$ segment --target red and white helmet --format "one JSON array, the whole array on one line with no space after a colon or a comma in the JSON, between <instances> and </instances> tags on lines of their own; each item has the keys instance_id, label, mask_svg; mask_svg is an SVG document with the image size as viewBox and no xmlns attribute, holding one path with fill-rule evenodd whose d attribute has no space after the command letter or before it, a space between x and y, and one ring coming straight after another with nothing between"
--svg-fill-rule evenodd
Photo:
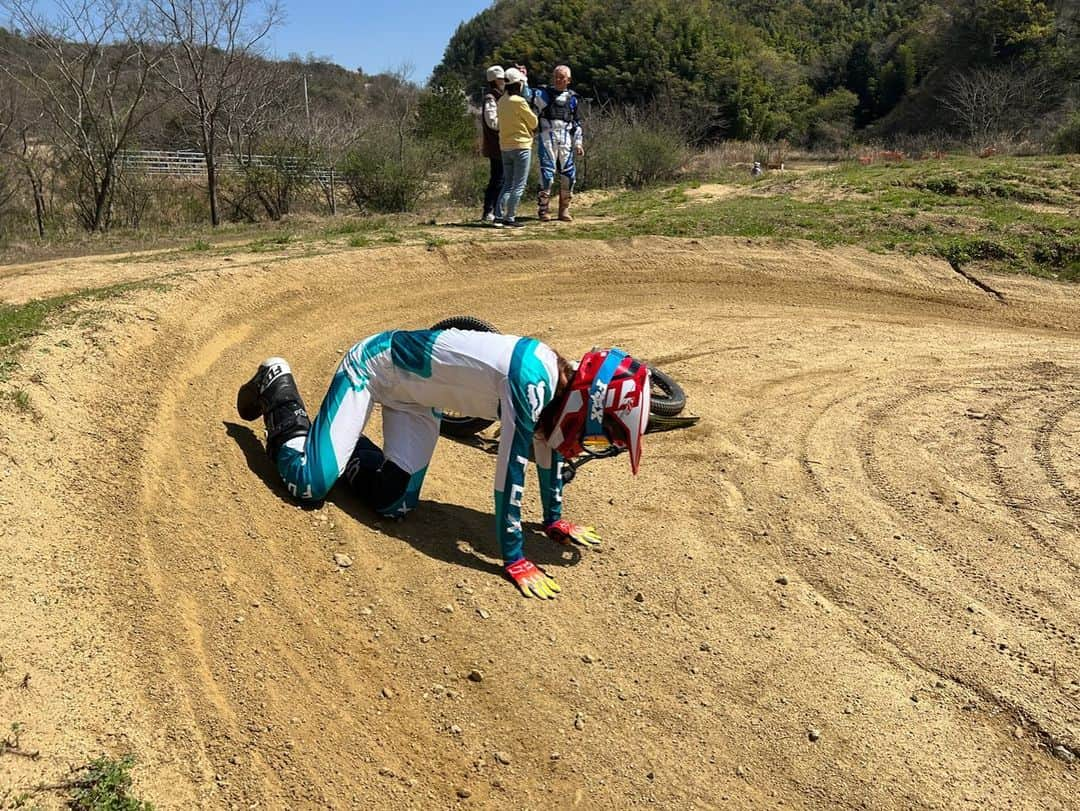
<instances>
[{"instance_id":1,"label":"red and white helmet","mask_svg":"<svg viewBox=\"0 0 1080 811\"><path fill-rule=\"evenodd\" d=\"M641 452L641 440L648 422L650 402L650 374L647 365L632 358L620 349L612 348L608 350L587 352L580 362L563 398L548 436L548 443L565 457L572 458L583 453L599 456L609 455L617 449L628 450L633 474L637 473Z\"/></svg>"}]
</instances>

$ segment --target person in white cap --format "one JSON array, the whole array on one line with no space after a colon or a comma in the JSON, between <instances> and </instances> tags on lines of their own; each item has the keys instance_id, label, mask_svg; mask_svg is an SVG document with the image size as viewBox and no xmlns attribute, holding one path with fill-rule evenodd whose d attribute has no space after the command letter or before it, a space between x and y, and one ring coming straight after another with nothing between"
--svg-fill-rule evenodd
<instances>
[{"instance_id":1,"label":"person in white cap","mask_svg":"<svg viewBox=\"0 0 1080 811\"><path fill-rule=\"evenodd\" d=\"M534 133L539 122L528 101L527 81L524 69L510 68L504 72L505 83L503 96L497 102L500 147L502 156L504 177L502 188L495 212L495 223L511 227L520 227L522 223L516 222L516 210L525 188L530 167Z\"/></svg>"},{"instance_id":2,"label":"person in white cap","mask_svg":"<svg viewBox=\"0 0 1080 811\"><path fill-rule=\"evenodd\" d=\"M505 73L501 66L495 65L486 69L487 90L484 96L481 119L483 138L481 148L481 154L489 159L490 169L489 181L485 190L482 219L485 223L494 224L495 216L494 212L500 195L503 182L503 171L502 156L499 141L499 131L497 105L498 99L502 96L505 82Z\"/></svg>"}]
</instances>

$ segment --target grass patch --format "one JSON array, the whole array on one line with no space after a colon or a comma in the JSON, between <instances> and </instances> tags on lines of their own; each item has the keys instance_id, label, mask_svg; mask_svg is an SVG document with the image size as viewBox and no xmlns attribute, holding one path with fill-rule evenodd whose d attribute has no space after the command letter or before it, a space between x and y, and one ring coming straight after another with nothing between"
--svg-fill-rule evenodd
<instances>
[{"instance_id":1,"label":"grass patch","mask_svg":"<svg viewBox=\"0 0 1080 811\"><path fill-rule=\"evenodd\" d=\"M431 233L420 231L416 235L419 239L423 241L424 245L430 250L446 245L449 241L444 238L430 234Z\"/></svg>"},{"instance_id":2,"label":"grass patch","mask_svg":"<svg viewBox=\"0 0 1080 811\"><path fill-rule=\"evenodd\" d=\"M370 236L363 234L353 234L347 241L347 246L354 248L359 248L368 247L375 244L375 240Z\"/></svg>"},{"instance_id":3,"label":"grass patch","mask_svg":"<svg viewBox=\"0 0 1080 811\"><path fill-rule=\"evenodd\" d=\"M1023 159L1007 158L994 160L965 159L881 166L849 165L802 174L771 175L743 193L712 201L700 198L690 203L685 186L622 193L598 202L583 211L587 215L604 217L604 222L583 222L573 229L529 233L531 238L621 238L645 235L685 237L725 236L809 240L822 246L857 245L873 251L935 255L960 265L976 261L1000 269L1080 282L1080 221L1069 212L1080 206L1080 168L1061 158Z\"/></svg>"},{"instance_id":4,"label":"grass patch","mask_svg":"<svg viewBox=\"0 0 1080 811\"><path fill-rule=\"evenodd\" d=\"M330 239L341 236L370 233L386 227L388 221L386 217L376 216L369 217L353 217L337 221L323 229L322 233L325 238Z\"/></svg>"},{"instance_id":5,"label":"grass patch","mask_svg":"<svg viewBox=\"0 0 1080 811\"><path fill-rule=\"evenodd\" d=\"M295 241L295 235L289 232L274 234L254 240L247 246L249 250L256 253L277 251Z\"/></svg>"},{"instance_id":6,"label":"grass patch","mask_svg":"<svg viewBox=\"0 0 1080 811\"><path fill-rule=\"evenodd\" d=\"M132 784L130 773L134 760L130 755L116 760L103 757L95 760L82 769L71 782L75 790L68 806L75 811L152 811L153 807L151 803L134 797L131 792Z\"/></svg>"},{"instance_id":7,"label":"grass patch","mask_svg":"<svg viewBox=\"0 0 1080 811\"><path fill-rule=\"evenodd\" d=\"M24 342L42 332L50 323L64 323L66 319L73 319L73 309L76 304L87 301L99 301L117 297L136 290L146 290L163 291L169 289L167 285L153 280L121 283L100 288L94 288L19 304L0 304L0 381L7 380L17 364L16 357Z\"/></svg>"},{"instance_id":8,"label":"grass patch","mask_svg":"<svg viewBox=\"0 0 1080 811\"><path fill-rule=\"evenodd\" d=\"M196 241L183 249L186 252L205 252L212 249L212 245L207 241L203 239L197 239Z\"/></svg>"},{"instance_id":9,"label":"grass patch","mask_svg":"<svg viewBox=\"0 0 1080 811\"><path fill-rule=\"evenodd\" d=\"M33 415L35 413L31 403L29 393L25 390L20 388L9 392L0 392L0 398L1 398L11 403L17 411L27 414Z\"/></svg>"}]
</instances>

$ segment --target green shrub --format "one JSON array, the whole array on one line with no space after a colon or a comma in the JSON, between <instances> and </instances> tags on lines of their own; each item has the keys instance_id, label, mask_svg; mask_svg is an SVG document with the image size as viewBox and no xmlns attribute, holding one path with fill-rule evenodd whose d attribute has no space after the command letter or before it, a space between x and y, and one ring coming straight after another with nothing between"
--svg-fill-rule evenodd
<instances>
[{"instance_id":1,"label":"green shrub","mask_svg":"<svg viewBox=\"0 0 1080 811\"><path fill-rule=\"evenodd\" d=\"M407 133L399 135L388 128L367 134L345 157L342 168L343 179L354 201L361 210L381 212L406 212L415 210L420 200L432 187L436 168L440 163L441 150L430 142L421 140Z\"/></svg>"},{"instance_id":2,"label":"green shrub","mask_svg":"<svg viewBox=\"0 0 1080 811\"><path fill-rule=\"evenodd\" d=\"M1066 121L1053 137L1053 150L1060 154L1071 154L1080 153L1080 111L1075 111Z\"/></svg>"},{"instance_id":3,"label":"green shrub","mask_svg":"<svg viewBox=\"0 0 1080 811\"><path fill-rule=\"evenodd\" d=\"M585 185L589 187L622 187L639 188L656 182L673 179L688 160L689 152L685 137L674 127L668 125L657 115L640 114L632 108L601 113L590 119L588 131L592 133L582 165Z\"/></svg>"},{"instance_id":4,"label":"green shrub","mask_svg":"<svg viewBox=\"0 0 1080 811\"><path fill-rule=\"evenodd\" d=\"M462 157L452 162L448 178L450 199L463 205L473 206L482 204L484 196L490 175L490 166L487 158Z\"/></svg>"},{"instance_id":5,"label":"green shrub","mask_svg":"<svg viewBox=\"0 0 1080 811\"><path fill-rule=\"evenodd\" d=\"M76 811L152 811L153 805L130 795L132 781L129 772L134 760L129 756L117 760L113 760L103 757L93 761L81 771L76 784L78 787L70 802L70 807Z\"/></svg>"}]
</instances>

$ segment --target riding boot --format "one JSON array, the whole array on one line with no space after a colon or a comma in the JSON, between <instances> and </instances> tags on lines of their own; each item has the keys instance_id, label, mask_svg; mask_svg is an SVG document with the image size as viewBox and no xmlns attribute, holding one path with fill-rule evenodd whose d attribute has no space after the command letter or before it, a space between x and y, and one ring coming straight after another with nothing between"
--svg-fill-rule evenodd
<instances>
[{"instance_id":1,"label":"riding boot","mask_svg":"<svg viewBox=\"0 0 1080 811\"><path fill-rule=\"evenodd\" d=\"M572 222L573 218L569 212L570 205L572 198L572 193L571 189L565 186L560 186L559 197L559 203L558 220L566 222Z\"/></svg>"},{"instance_id":2,"label":"riding boot","mask_svg":"<svg viewBox=\"0 0 1080 811\"><path fill-rule=\"evenodd\" d=\"M273 357L263 361L252 378L240 387L237 396L237 409L241 418L250 421L262 416L267 430L267 451L271 459L275 459L282 446L291 439L307 435L311 424L288 363L281 357Z\"/></svg>"},{"instance_id":3,"label":"riding boot","mask_svg":"<svg viewBox=\"0 0 1080 811\"><path fill-rule=\"evenodd\" d=\"M550 190L541 189L538 193L538 219L543 222L551 221L551 218L549 209L550 205Z\"/></svg>"}]
</instances>

